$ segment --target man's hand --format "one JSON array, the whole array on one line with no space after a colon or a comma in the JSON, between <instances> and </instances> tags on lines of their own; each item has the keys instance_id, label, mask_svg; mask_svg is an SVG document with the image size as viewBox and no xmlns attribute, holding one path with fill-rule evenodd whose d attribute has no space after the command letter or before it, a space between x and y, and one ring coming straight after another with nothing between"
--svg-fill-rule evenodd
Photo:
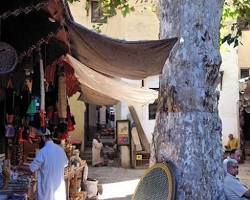
<instances>
[{"instance_id":1,"label":"man's hand","mask_svg":"<svg viewBox=\"0 0 250 200\"><path fill-rule=\"evenodd\" d=\"M34 175L34 174L30 169L28 165L20 165L22 166L18 166L17 170L26 172L27 173L30 175Z\"/></svg>"},{"instance_id":2,"label":"man's hand","mask_svg":"<svg viewBox=\"0 0 250 200\"><path fill-rule=\"evenodd\" d=\"M244 193L243 197L244 196L248 198L250 198L250 189L249 189Z\"/></svg>"}]
</instances>

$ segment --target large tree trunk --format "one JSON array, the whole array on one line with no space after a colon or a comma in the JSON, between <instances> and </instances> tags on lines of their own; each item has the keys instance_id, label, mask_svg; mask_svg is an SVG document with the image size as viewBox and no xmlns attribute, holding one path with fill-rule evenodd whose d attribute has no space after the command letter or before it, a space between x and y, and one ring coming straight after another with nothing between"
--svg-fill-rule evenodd
<instances>
[{"instance_id":1,"label":"large tree trunk","mask_svg":"<svg viewBox=\"0 0 250 200\"><path fill-rule=\"evenodd\" d=\"M224 199L223 188L223 179L221 137L221 123L218 113L218 101L219 95L216 89L218 81L219 68L221 63L221 58L219 50L219 29L223 0L160 0L161 38L179 37L180 40L173 50L169 59L164 66L163 73L160 79L159 111L157 117L155 131L153 138L153 142L152 159L156 162L161 162L165 161L173 163L174 171L177 182L177 190L176 192L178 200L199 200Z\"/></svg>"}]
</instances>

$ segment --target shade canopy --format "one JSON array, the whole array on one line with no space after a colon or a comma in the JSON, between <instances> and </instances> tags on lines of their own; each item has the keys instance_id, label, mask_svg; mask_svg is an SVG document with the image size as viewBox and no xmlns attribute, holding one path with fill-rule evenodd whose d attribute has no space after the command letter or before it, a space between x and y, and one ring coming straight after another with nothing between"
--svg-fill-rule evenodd
<instances>
[{"instance_id":1,"label":"shade canopy","mask_svg":"<svg viewBox=\"0 0 250 200\"><path fill-rule=\"evenodd\" d=\"M149 76L160 74L167 58L168 58L170 52L177 40L177 38L150 41L128 41L113 39L94 32L78 24L69 18L67 24L69 31L71 46L71 52L73 56L86 66L104 74L106 74L115 77L121 77L131 79L143 79Z\"/></svg>"},{"instance_id":2,"label":"shade canopy","mask_svg":"<svg viewBox=\"0 0 250 200\"><path fill-rule=\"evenodd\" d=\"M115 79L111 77L108 77L91 69L87 67L71 56L67 55L66 61L74 68L76 77L82 86L81 85L82 92L82 96L83 100L87 100L89 103L93 103L99 105L109 105L112 103L114 104L119 101L126 101L129 105L134 104L145 104L152 103L158 96L158 92L154 90L149 89L139 88L133 85L119 79Z\"/></svg>"},{"instance_id":3,"label":"shade canopy","mask_svg":"<svg viewBox=\"0 0 250 200\"><path fill-rule=\"evenodd\" d=\"M95 90L90 88L85 85L81 84L80 89L81 87L81 94L78 99L78 100L85 101L83 102L88 103L103 106L111 106L117 104L119 101L101 93L96 91Z\"/></svg>"}]
</instances>

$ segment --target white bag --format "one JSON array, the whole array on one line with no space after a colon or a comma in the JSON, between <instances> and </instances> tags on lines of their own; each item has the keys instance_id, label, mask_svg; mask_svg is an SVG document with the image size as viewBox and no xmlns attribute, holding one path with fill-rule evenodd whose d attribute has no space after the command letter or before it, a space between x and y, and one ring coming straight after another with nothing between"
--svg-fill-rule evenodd
<instances>
[{"instance_id":1,"label":"white bag","mask_svg":"<svg viewBox=\"0 0 250 200\"><path fill-rule=\"evenodd\" d=\"M94 179L89 179L89 177L86 181L86 185L87 195L88 198L96 197L97 195L98 190L97 186L98 184L98 180Z\"/></svg>"}]
</instances>

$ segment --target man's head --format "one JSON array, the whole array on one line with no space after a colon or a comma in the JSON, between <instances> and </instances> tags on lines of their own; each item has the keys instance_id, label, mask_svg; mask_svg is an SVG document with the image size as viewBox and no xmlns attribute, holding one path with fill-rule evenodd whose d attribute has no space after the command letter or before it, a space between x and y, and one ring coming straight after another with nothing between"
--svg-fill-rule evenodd
<instances>
[{"instance_id":1,"label":"man's head","mask_svg":"<svg viewBox=\"0 0 250 200\"><path fill-rule=\"evenodd\" d=\"M94 135L94 139L98 140L99 141L100 141L100 137L101 137L99 133L97 133Z\"/></svg>"},{"instance_id":2,"label":"man's head","mask_svg":"<svg viewBox=\"0 0 250 200\"><path fill-rule=\"evenodd\" d=\"M227 162L227 173L232 174L230 175L234 176L238 175L239 172L238 167L238 162L237 161L233 159L229 159Z\"/></svg>"},{"instance_id":3,"label":"man's head","mask_svg":"<svg viewBox=\"0 0 250 200\"><path fill-rule=\"evenodd\" d=\"M48 142L47 141L52 139L52 137L51 133L49 129L45 129L47 130L45 132L39 131L38 133L41 137L44 142Z\"/></svg>"},{"instance_id":4,"label":"man's head","mask_svg":"<svg viewBox=\"0 0 250 200\"><path fill-rule=\"evenodd\" d=\"M230 157L231 159L235 159L238 163L240 161L241 153L242 152L238 149L232 149L230 152L229 158Z\"/></svg>"},{"instance_id":5,"label":"man's head","mask_svg":"<svg viewBox=\"0 0 250 200\"><path fill-rule=\"evenodd\" d=\"M46 142L52 139L52 136L50 135L43 135L42 138L43 141Z\"/></svg>"},{"instance_id":6,"label":"man's head","mask_svg":"<svg viewBox=\"0 0 250 200\"><path fill-rule=\"evenodd\" d=\"M234 138L233 134L229 134L228 136L229 140L233 140Z\"/></svg>"}]
</instances>

